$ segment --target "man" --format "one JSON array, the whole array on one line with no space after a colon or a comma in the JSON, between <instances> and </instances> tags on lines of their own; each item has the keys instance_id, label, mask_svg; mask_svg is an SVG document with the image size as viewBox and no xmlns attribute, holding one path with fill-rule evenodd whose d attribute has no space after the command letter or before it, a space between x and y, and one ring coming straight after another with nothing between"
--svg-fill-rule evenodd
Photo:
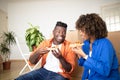
<instances>
[{"instance_id":1,"label":"man","mask_svg":"<svg viewBox=\"0 0 120 80\"><path fill-rule=\"evenodd\" d=\"M65 40L67 28L67 24L59 21L56 25L53 31L53 37L52 39L43 41L34 52L33 51L29 59L29 60L31 64L36 64L38 62L41 57L42 59L42 64L41 62L42 67L41 68L26 74L21 76L16 79L17 80L70 80L71 77L70 76L71 72L74 70L75 66L75 61L76 55L74 54L69 46L70 44L71 43Z\"/></svg>"}]
</instances>

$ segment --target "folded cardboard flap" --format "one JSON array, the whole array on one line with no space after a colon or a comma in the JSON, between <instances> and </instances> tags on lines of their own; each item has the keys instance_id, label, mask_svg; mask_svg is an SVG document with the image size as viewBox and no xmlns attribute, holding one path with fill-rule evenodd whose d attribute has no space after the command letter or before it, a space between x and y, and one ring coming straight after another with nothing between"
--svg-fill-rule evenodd
<instances>
[{"instance_id":1,"label":"folded cardboard flap","mask_svg":"<svg viewBox=\"0 0 120 80\"><path fill-rule=\"evenodd\" d=\"M82 37L81 39L80 34L78 30L69 30L68 32L67 30L66 39L67 40L71 42L78 42L82 43Z\"/></svg>"}]
</instances>

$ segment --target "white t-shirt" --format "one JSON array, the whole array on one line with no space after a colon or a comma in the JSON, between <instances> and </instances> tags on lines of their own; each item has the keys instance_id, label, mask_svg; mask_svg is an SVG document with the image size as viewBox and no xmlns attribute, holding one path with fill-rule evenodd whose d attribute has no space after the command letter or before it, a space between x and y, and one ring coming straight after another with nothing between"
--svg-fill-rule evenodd
<instances>
[{"instance_id":1,"label":"white t-shirt","mask_svg":"<svg viewBox=\"0 0 120 80\"><path fill-rule=\"evenodd\" d=\"M46 59L46 64L44 66L45 69L55 72L62 72L62 69L60 67L60 63L58 59L53 55L51 51L48 53L48 55ZM56 46L60 47L58 48L61 49L61 44ZM53 47L57 45L52 44L52 48Z\"/></svg>"}]
</instances>

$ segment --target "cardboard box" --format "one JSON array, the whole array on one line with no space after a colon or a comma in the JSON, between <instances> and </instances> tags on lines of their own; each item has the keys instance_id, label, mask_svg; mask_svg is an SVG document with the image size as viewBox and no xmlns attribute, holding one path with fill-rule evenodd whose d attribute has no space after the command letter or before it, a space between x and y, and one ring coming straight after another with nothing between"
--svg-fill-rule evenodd
<instances>
[{"instance_id":1,"label":"cardboard box","mask_svg":"<svg viewBox=\"0 0 120 80\"><path fill-rule=\"evenodd\" d=\"M67 40L71 42L81 42L82 44L82 38L81 40L80 34L78 30L69 30L68 32L67 30L66 39Z\"/></svg>"}]
</instances>

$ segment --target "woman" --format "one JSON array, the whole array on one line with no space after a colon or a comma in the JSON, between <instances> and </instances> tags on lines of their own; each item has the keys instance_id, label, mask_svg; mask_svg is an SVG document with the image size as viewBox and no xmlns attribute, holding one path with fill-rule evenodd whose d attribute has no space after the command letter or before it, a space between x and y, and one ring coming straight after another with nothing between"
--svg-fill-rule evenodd
<instances>
[{"instance_id":1,"label":"woman","mask_svg":"<svg viewBox=\"0 0 120 80\"><path fill-rule=\"evenodd\" d=\"M74 47L73 50L79 57L78 62L79 65L84 67L83 75L82 76L82 80L120 80L119 78L118 63L118 59L117 59L115 50L111 42L106 38L108 33L105 22L104 22L100 16L94 13L91 14L81 15L77 21L76 24L76 29L80 31L81 36L84 40L84 45L81 47Z\"/></svg>"}]
</instances>

